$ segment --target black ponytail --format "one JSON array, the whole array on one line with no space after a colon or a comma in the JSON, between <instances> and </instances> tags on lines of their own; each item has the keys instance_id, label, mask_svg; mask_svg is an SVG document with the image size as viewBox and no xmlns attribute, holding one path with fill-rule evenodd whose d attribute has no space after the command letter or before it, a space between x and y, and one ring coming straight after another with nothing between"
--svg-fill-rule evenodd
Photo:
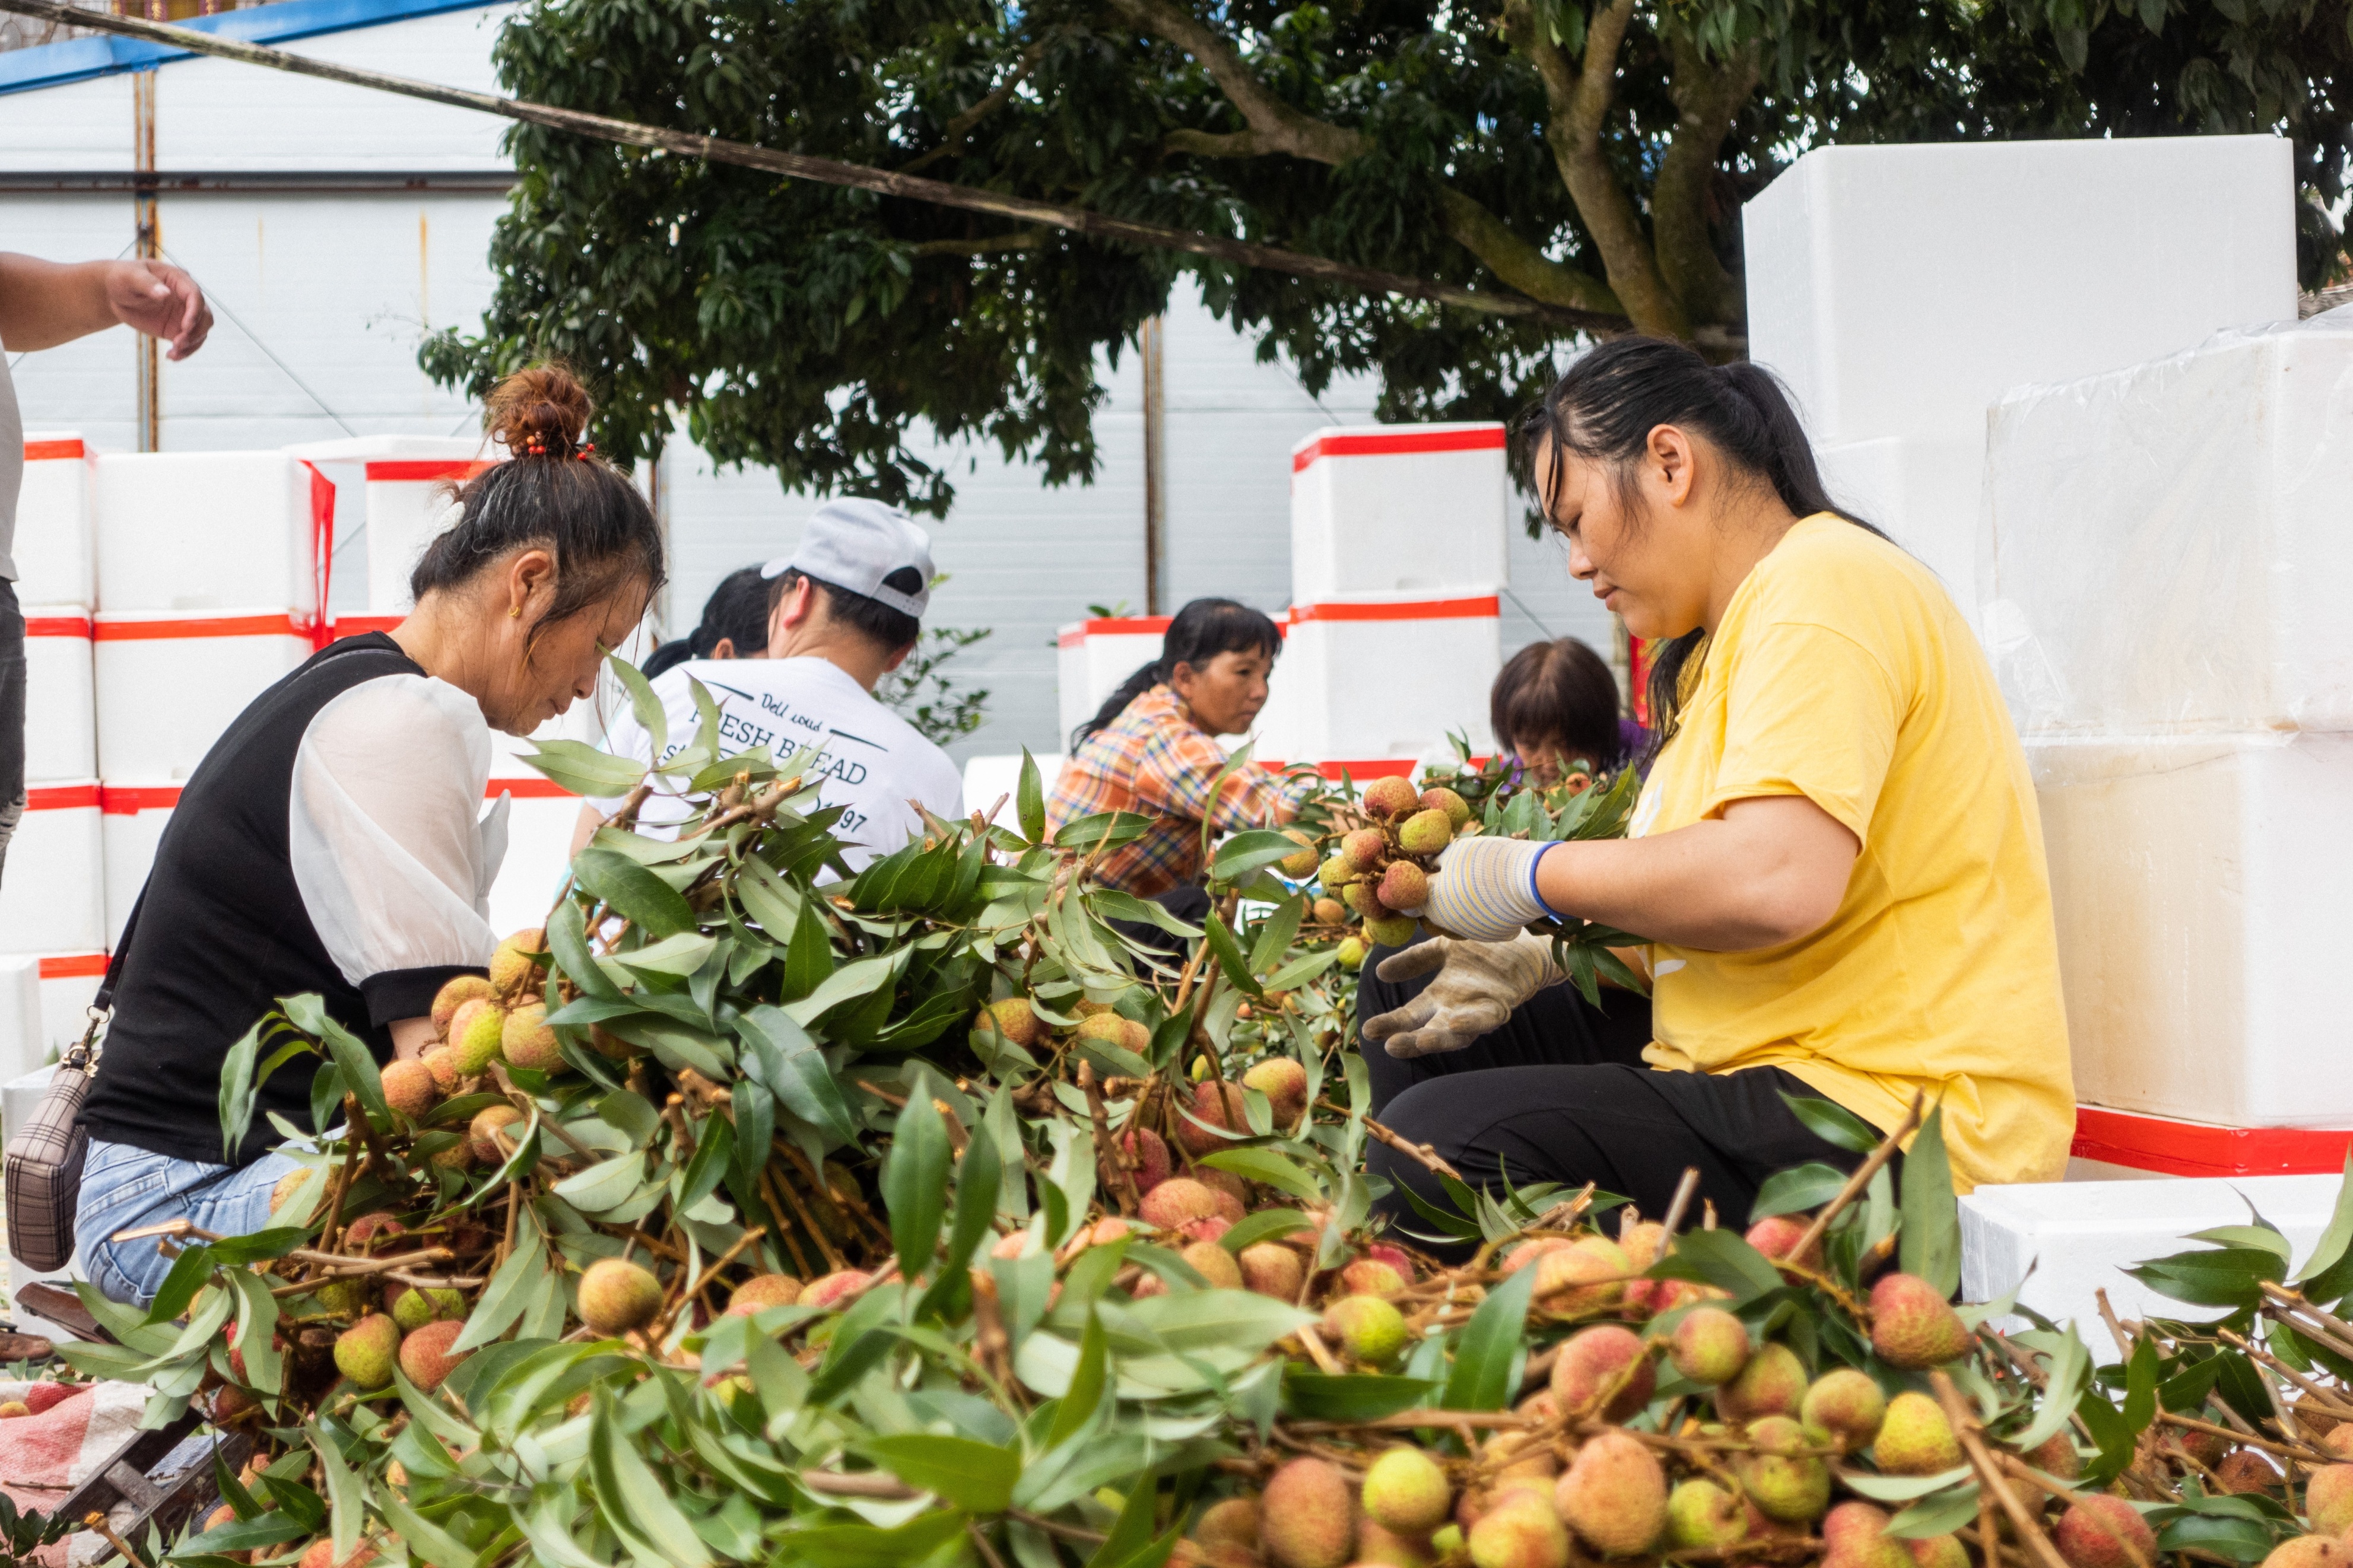
<instances>
[{"instance_id":1,"label":"black ponytail","mask_svg":"<svg viewBox=\"0 0 2353 1568\"><path fill-rule=\"evenodd\" d=\"M711 658L722 641L731 642L738 658L757 658L766 649L772 592L758 565L743 567L724 577L707 600L699 624L687 637L664 643L646 660L641 672L649 680L681 663Z\"/></svg>"},{"instance_id":2,"label":"black ponytail","mask_svg":"<svg viewBox=\"0 0 2353 1568\"><path fill-rule=\"evenodd\" d=\"M1688 344L1632 335L1606 342L1579 357L1521 423L1523 461L1532 463L1542 442L1550 438L1553 489L1557 490L1566 455L1614 468L1620 499L1633 510L1638 467L1654 427L1673 424L1706 439L1739 470L1772 489L1784 506L1799 517L1829 512L1879 537L1884 532L1831 501L1800 421L1778 379L1761 366L1744 362L1714 366ZM1705 633L1696 629L1662 645L1651 668L1649 695L1653 753L1673 731L1684 669Z\"/></svg>"},{"instance_id":3,"label":"black ponytail","mask_svg":"<svg viewBox=\"0 0 2353 1568\"><path fill-rule=\"evenodd\" d=\"M1271 660L1281 653L1281 631L1267 615L1229 599L1206 598L1190 601L1176 613L1165 634L1162 657L1139 668L1112 693L1095 715L1073 731L1070 742L1073 752L1096 733L1115 721L1132 700L1169 679L1179 662L1201 669L1220 652L1261 652Z\"/></svg>"}]
</instances>

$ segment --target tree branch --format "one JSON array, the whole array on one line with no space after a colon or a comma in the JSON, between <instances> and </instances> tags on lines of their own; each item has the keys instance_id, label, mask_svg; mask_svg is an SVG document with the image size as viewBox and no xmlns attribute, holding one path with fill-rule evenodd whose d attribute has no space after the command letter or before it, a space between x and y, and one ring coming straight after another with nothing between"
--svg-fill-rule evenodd
<instances>
[{"instance_id":1,"label":"tree branch","mask_svg":"<svg viewBox=\"0 0 2353 1568\"><path fill-rule=\"evenodd\" d=\"M913 254L920 257L950 255L969 257L1009 251L1037 249L1043 244L1046 237L1044 231L1032 229L1008 235L969 239L941 239L919 242L911 247Z\"/></svg>"},{"instance_id":2,"label":"tree branch","mask_svg":"<svg viewBox=\"0 0 2353 1568\"><path fill-rule=\"evenodd\" d=\"M1504 282L1534 299L1571 308L1623 315L1625 310L1609 285L1581 270L1555 261L1515 233L1480 203L1450 187L1440 186L1440 195L1449 237L1467 249Z\"/></svg>"},{"instance_id":3,"label":"tree branch","mask_svg":"<svg viewBox=\"0 0 2353 1568\"><path fill-rule=\"evenodd\" d=\"M965 137L983 120L1005 103L1042 58L1047 46L1044 39L1032 44L1021 53L1003 83L947 122L944 128L941 144L902 166L898 173L912 174L960 151Z\"/></svg>"},{"instance_id":4,"label":"tree branch","mask_svg":"<svg viewBox=\"0 0 2353 1568\"><path fill-rule=\"evenodd\" d=\"M1657 262L1663 278L1695 321L1737 322L1745 317L1742 286L1720 261L1707 209L1717 154L1738 110L1754 91L1759 76L1759 49L1754 40L1722 60L1708 60L1695 42L1674 28L1666 37L1672 63L1669 89L1678 111L1674 133L1661 163L1650 202Z\"/></svg>"},{"instance_id":5,"label":"tree branch","mask_svg":"<svg viewBox=\"0 0 2353 1568\"><path fill-rule=\"evenodd\" d=\"M1338 165L1370 150L1372 141L1363 133L1320 121L1282 100L1255 76L1232 43L1173 0L1107 0L1111 9L1135 29L1176 46L1198 61L1249 127L1255 140L1251 154L1220 151L1208 155L1253 155L1280 152L1316 163Z\"/></svg>"},{"instance_id":6,"label":"tree branch","mask_svg":"<svg viewBox=\"0 0 2353 1568\"><path fill-rule=\"evenodd\" d=\"M1546 138L1577 213L1599 250L1610 288L1637 331L1687 340L1693 334L1689 314L1664 281L1631 198L1619 184L1601 146L1601 135L1613 99L1619 52L1634 13L1634 0L1611 0L1589 22L1582 64L1575 64L1539 24L1527 0L1507 0L1504 15L1505 37L1535 66L1546 89L1549 110Z\"/></svg>"}]
</instances>

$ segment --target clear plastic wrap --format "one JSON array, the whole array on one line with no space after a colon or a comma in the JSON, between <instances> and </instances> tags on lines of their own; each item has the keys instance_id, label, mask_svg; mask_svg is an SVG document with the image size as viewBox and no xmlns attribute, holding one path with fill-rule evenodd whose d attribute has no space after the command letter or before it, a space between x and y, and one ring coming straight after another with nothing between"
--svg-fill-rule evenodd
<instances>
[{"instance_id":1,"label":"clear plastic wrap","mask_svg":"<svg viewBox=\"0 0 2353 1568\"><path fill-rule=\"evenodd\" d=\"M2222 332L2193 350L2140 366L2060 385L2021 389L1989 414L1987 501L1978 563L1982 631L2021 732L2122 736L2289 729L2353 731L2353 308L2306 320Z\"/></svg>"}]
</instances>

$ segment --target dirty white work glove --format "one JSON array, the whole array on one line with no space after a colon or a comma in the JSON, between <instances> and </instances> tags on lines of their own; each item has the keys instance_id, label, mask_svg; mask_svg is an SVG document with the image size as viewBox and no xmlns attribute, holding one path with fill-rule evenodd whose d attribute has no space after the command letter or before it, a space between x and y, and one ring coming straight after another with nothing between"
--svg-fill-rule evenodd
<instances>
[{"instance_id":1,"label":"dirty white work glove","mask_svg":"<svg viewBox=\"0 0 2353 1568\"><path fill-rule=\"evenodd\" d=\"M1361 1030L1366 1039L1384 1043L1390 1057L1403 1058L1459 1050L1502 1026L1513 1011L1544 989L1567 979L1565 971L1552 960L1550 940L1524 932L1510 941L1467 941L1434 937L1388 957L1376 969L1379 978L1396 983L1436 971L1429 984L1404 1006L1366 1020Z\"/></svg>"},{"instance_id":2,"label":"dirty white work glove","mask_svg":"<svg viewBox=\"0 0 2353 1568\"><path fill-rule=\"evenodd\" d=\"M1424 921L1450 935L1487 942L1504 942L1522 934L1531 921L1558 917L1535 892L1536 862L1557 843L1473 836L1456 839L1440 855L1419 915Z\"/></svg>"}]
</instances>

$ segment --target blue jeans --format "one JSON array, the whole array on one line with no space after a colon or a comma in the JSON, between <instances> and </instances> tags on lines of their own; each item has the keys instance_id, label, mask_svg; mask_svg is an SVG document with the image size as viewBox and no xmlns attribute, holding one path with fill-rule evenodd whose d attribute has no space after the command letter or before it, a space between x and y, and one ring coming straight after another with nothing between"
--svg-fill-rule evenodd
<instances>
[{"instance_id":1,"label":"blue jeans","mask_svg":"<svg viewBox=\"0 0 2353 1568\"><path fill-rule=\"evenodd\" d=\"M118 1232L185 1218L199 1228L225 1236L244 1235L267 1227L272 1190L281 1176L301 1167L285 1154L271 1152L241 1168L174 1159L130 1145L92 1141L88 1147L74 1230L83 1272L110 1300L143 1308L152 1301L169 1272L173 1261L159 1253L159 1237L113 1244L106 1238Z\"/></svg>"}]
</instances>

